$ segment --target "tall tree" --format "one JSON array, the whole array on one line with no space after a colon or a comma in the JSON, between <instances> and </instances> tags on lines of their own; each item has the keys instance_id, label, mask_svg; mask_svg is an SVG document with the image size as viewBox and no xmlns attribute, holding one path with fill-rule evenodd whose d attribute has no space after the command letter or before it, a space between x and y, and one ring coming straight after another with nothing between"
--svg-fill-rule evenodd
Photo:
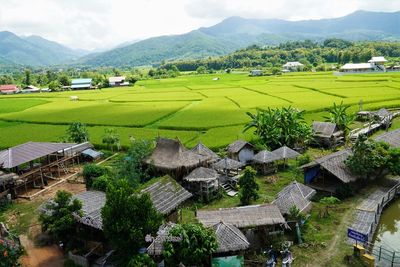
<instances>
[{"instance_id":1,"label":"tall tree","mask_svg":"<svg viewBox=\"0 0 400 267\"><path fill-rule=\"evenodd\" d=\"M77 143L81 143L89 141L89 134L85 124L79 122L75 122L71 124L67 130L67 136L69 141Z\"/></svg>"},{"instance_id":2,"label":"tall tree","mask_svg":"<svg viewBox=\"0 0 400 267\"><path fill-rule=\"evenodd\" d=\"M242 205L246 205L250 204L252 200L257 200L259 197L258 193L259 187L259 186L256 181L255 176L256 178L256 171L250 167L248 165L245 170L243 174L239 179L238 183L239 187L239 193L240 201Z\"/></svg>"},{"instance_id":3,"label":"tall tree","mask_svg":"<svg viewBox=\"0 0 400 267\"><path fill-rule=\"evenodd\" d=\"M105 131L105 133L103 137L102 142L107 145L110 150L112 151L114 150L114 146L118 151L120 148L120 139L119 135L114 128L106 128Z\"/></svg>"},{"instance_id":4,"label":"tall tree","mask_svg":"<svg viewBox=\"0 0 400 267\"><path fill-rule=\"evenodd\" d=\"M145 246L145 236L148 234L155 234L162 223L163 218L161 214L156 211L148 194L135 194L134 190L126 180L119 180L114 183L109 185L106 194L106 203L102 210L103 230L106 237L112 244L121 260L121 266L126 266L132 257L137 254L139 249Z\"/></svg>"}]
</instances>

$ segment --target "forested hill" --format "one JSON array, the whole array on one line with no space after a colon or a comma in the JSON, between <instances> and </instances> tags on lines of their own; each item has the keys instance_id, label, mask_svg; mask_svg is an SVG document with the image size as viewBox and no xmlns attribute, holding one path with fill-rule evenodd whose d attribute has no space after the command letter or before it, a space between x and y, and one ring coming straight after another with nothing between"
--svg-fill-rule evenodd
<instances>
[{"instance_id":1,"label":"forested hill","mask_svg":"<svg viewBox=\"0 0 400 267\"><path fill-rule=\"evenodd\" d=\"M381 12L358 11L340 18L302 21L289 21L273 19L258 20L235 17L229 18L214 26L207 28L202 28L183 35L164 36L147 39L128 46L115 49L106 52L88 56L79 61L79 64L91 66L114 66L118 67L157 64L165 60L197 59L212 56L222 56L253 44L261 46L270 45L276 45L283 42L309 39L315 41L319 41L333 37L351 40L374 40L387 41L400 40L400 12L387 13Z\"/></svg>"},{"instance_id":2,"label":"forested hill","mask_svg":"<svg viewBox=\"0 0 400 267\"><path fill-rule=\"evenodd\" d=\"M42 66L58 64L64 64L78 58L83 55L82 51L73 50L55 42L47 40L38 36L27 36L29 37L18 36L12 32L2 31L0 34L0 56L3 62L10 62L6 66L11 66L13 64L19 65Z\"/></svg>"},{"instance_id":3,"label":"forested hill","mask_svg":"<svg viewBox=\"0 0 400 267\"><path fill-rule=\"evenodd\" d=\"M390 61L388 64L394 63L399 64L400 60L400 42L352 42L340 39L328 39L321 43L309 41L299 41L283 43L278 46L270 47L261 47L254 45L225 56L195 60L185 60L168 62L160 67L167 69L175 69L176 66L180 71L193 71L202 66L209 70L213 69L218 70L230 68L280 67L286 62L291 61L298 61L304 64L308 70L314 67L319 67L323 68L325 63L333 63L342 64L350 62L358 63L359 62L366 62L373 56L385 56Z\"/></svg>"}]
</instances>

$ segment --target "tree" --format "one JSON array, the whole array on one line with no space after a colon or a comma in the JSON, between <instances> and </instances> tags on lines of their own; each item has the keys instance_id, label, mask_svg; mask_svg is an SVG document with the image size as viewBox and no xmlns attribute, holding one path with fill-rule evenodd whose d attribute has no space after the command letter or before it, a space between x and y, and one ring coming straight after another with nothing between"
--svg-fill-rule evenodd
<instances>
[{"instance_id":1,"label":"tree","mask_svg":"<svg viewBox=\"0 0 400 267\"><path fill-rule=\"evenodd\" d=\"M214 231L210 228L206 228L200 224L184 224L180 225L178 224L169 231L169 236L182 238L181 242L176 242L166 241L164 244L164 252L163 254L166 260L168 266L178 266L181 262L186 266L208 266L207 261L209 257L218 247L217 239Z\"/></svg>"},{"instance_id":2,"label":"tree","mask_svg":"<svg viewBox=\"0 0 400 267\"><path fill-rule=\"evenodd\" d=\"M250 204L251 200L257 200L259 197L258 193L259 187L255 180L256 172L255 170L248 166L245 170L243 175L240 177L238 182L239 188L239 193L240 201L242 205L246 205Z\"/></svg>"},{"instance_id":3,"label":"tree","mask_svg":"<svg viewBox=\"0 0 400 267\"><path fill-rule=\"evenodd\" d=\"M393 148L389 150L389 154L388 167L392 174L396 175L400 175L400 148Z\"/></svg>"},{"instance_id":4,"label":"tree","mask_svg":"<svg viewBox=\"0 0 400 267\"><path fill-rule=\"evenodd\" d=\"M55 81L51 81L48 86L50 90L55 91L59 91L61 89L61 85L58 80L53 80Z\"/></svg>"},{"instance_id":5,"label":"tree","mask_svg":"<svg viewBox=\"0 0 400 267\"><path fill-rule=\"evenodd\" d=\"M58 191L53 201L49 202L45 207L45 212L40 213L39 220L42 225L42 229L47 232L55 238L55 240L61 241L67 245L73 241L73 234L76 228L77 222L73 214L81 214L82 205L80 201L76 199L72 200L72 194L68 192L64 191Z\"/></svg>"},{"instance_id":6,"label":"tree","mask_svg":"<svg viewBox=\"0 0 400 267\"><path fill-rule=\"evenodd\" d=\"M350 128L351 123L354 121L355 117L354 115L349 115L347 112L349 106L344 106L343 101L338 105L334 103L333 107L328 110L329 114L326 118L325 116L326 121L333 123L335 123L340 130L344 132L344 135L345 139L347 138Z\"/></svg>"},{"instance_id":7,"label":"tree","mask_svg":"<svg viewBox=\"0 0 400 267\"><path fill-rule=\"evenodd\" d=\"M255 115L247 111L247 115L252 119L244 126L244 132L252 128L255 128L255 133L264 145L273 149L283 145L286 145L290 147L304 146L311 136L311 127L304 121L304 113L289 107L288 108L260 110L259 109Z\"/></svg>"},{"instance_id":8,"label":"tree","mask_svg":"<svg viewBox=\"0 0 400 267\"><path fill-rule=\"evenodd\" d=\"M200 74L204 74L208 71L207 70L205 66L199 66L196 70L197 73Z\"/></svg>"},{"instance_id":9,"label":"tree","mask_svg":"<svg viewBox=\"0 0 400 267\"><path fill-rule=\"evenodd\" d=\"M63 74L59 76L58 79L59 83L63 86L67 86L71 85L71 82L69 78L66 74Z\"/></svg>"},{"instance_id":10,"label":"tree","mask_svg":"<svg viewBox=\"0 0 400 267\"><path fill-rule=\"evenodd\" d=\"M156 211L148 194L135 194L134 190L126 180L119 180L114 183L110 184L107 190L106 197L106 203L102 210L103 230L106 237L112 244L121 260L121 266L126 266L134 254L138 254L138 250L145 245L145 236L148 234L155 234L162 223L163 218L161 214Z\"/></svg>"},{"instance_id":11,"label":"tree","mask_svg":"<svg viewBox=\"0 0 400 267\"><path fill-rule=\"evenodd\" d=\"M373 176L379 176L383 170L387 168L390 158L388 150L389 150L389 146L385 143L372 141L367 139L366 135L361 135L357 140L352 149L353 154L348 157L345 163L352 173L356 174L363 178L369 179Z\"/></svg>"},{"instance_id":12,"label":"tree","mask_svg":"<svg viewBox=\"0 0 400 267\"><path fill-rule=\"evenodd\" d=\"M24 85L31 85L32 81L31 83L31 71L29 69L25 69L24 74L25 76L23 82Z\"/></svg>"},{"instance_id":13,"label":"tree","mask_svg":"<svg viewBox=\"0 0 400 267\"><path fill-rule=\"evenodd\" d=\"M134 187L150 179L151 166L146 165L145 167L142 162L151 154L153 147L152 142L145 140L138 140L132 139L130 147L125 158L121 161L117 167L118 177L125 179Z\"/></svg>"},{"instance_id":14,"label":"tree","mask_svg":"<svg viewBox=\"0 0 400 267\"><path fill-rule=\"evenodd\" d=\"M120 139L119 135L114 128L106 128L105 131L105 133L102 140L103 144L106 144L108 148L112 151L113 151L115 146L118 151L120 148Z\"/></svg>"},{"instance_id":15,"label":"tree","mask_svg":"<svg viewBox=\"0 0 400 267\"><path fill-rule=\"evenodd\" d=\"M88 190L93 187L92 186L95 180L100 177L108 174L109 172L107 168L93 163L89 164L85 164L82 173L82 175L85 181L86 189Z\"/></svg>"},{"instance_id":16,"label":"tree","mask_svg":"<svg viewBox=\"0 0 400 267\"><path fill-rule=\"evenodd\" d=\"M78 122L73 122L69 127L67 130L67 132L68 140L75 143L81 143L89 141L89 134L85 124Z\"/></svg>"}]
</instances>

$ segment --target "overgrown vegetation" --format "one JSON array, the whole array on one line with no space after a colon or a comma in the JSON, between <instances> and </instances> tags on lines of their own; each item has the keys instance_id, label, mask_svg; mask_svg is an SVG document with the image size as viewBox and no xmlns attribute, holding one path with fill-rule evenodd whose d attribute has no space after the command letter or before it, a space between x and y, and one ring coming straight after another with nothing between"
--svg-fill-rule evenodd
<instances>
[{"instance_id":1,"label":"overgrown vegetation","mask_svg":"<svg viewBox=\"0 0 400 267\"><path fill-rule=\"evenodd\" d=\"M256 201L259 197L258 193L259 187L255 179L256 175L256 171L250 167L246 167L243 174L240 177L238 183L239 189L239 193L240 201L242 205L246 205L250 204L252 200Z\"/></svg>"}]
</instances>

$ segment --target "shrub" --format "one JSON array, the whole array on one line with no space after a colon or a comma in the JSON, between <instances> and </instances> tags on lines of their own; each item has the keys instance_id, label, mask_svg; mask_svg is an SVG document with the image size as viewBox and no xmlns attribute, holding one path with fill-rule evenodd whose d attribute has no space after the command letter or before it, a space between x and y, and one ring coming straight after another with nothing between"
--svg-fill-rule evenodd
<instances>
[{"instance_id":1,"label":"shrub","mask_svg":"<svg viewBox=\"0 0 400 267\"><path fill-rule=\"evenodd\" d=\"M110 183L111 182L109 177L107 175L103 175L94 179L93 180L92 184L91 189L101 191L106 192L108 187Z\"/></svg>"},{"instance_id":2,"label":"shrub","mask_svg":"<svg viewBox=\"0 0 400 267\"><path fill-rule=\"evenodd\" d=\"M89 189L91 188L93 184L93 180L98 177L105 175L108 171L106 168L95 164L86 164L83 169L82 175L83 175L87 189Z\"/></svg>"},{"instance_id":3,"label":"shrub","mask_svg":"<svg viewBox=\"0 0 400 267\"><path fill-rule=\"evenodd\" d=\"M311 162L311 156L308 154L306 153L302 155L297 158L298 167L299 166L301 166L307 164Z\"/></svg>"}]
</instances>

